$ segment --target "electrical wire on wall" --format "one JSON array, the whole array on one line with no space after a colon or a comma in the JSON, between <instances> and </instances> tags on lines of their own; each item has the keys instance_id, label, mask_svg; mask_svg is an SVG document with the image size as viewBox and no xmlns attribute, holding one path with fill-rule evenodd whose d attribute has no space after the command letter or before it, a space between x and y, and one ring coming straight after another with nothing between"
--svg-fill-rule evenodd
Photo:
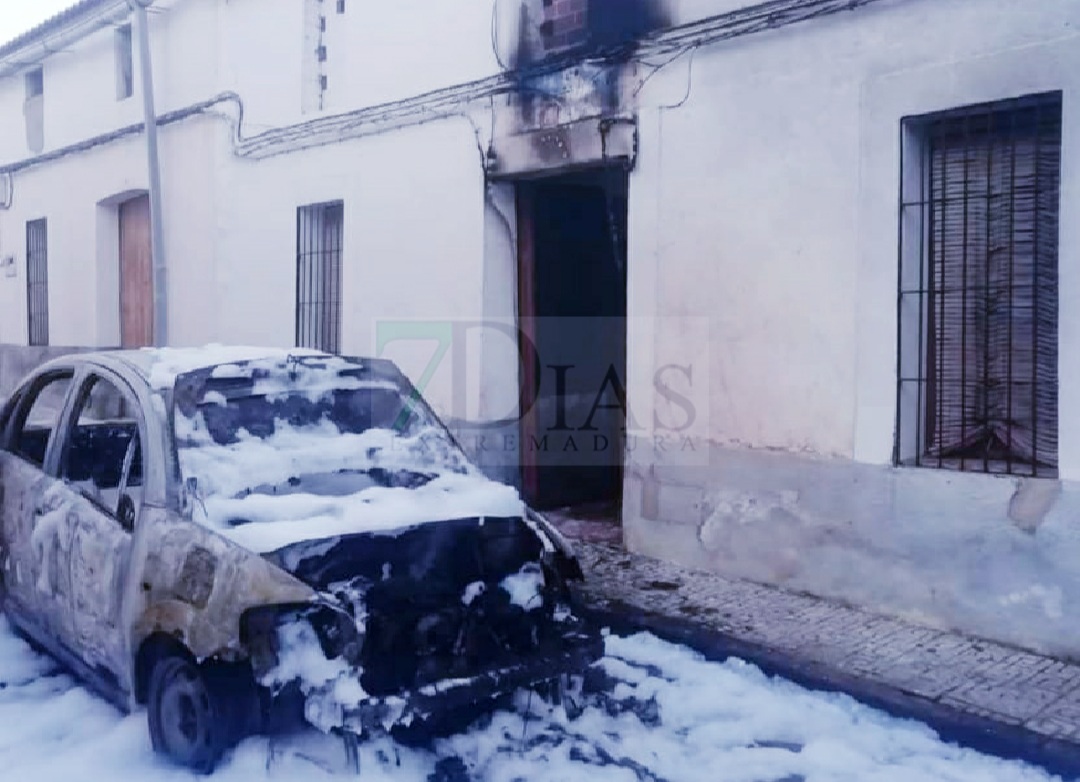
<instances>
[{"instance_id":1,"label":"electrical wire on wall","mask_svg":"<svg viewBox=\"0 0 1080 782\"><path fill-rule=\"evenodd\" d=\"M498 32L499 16L499 5L502 0L493 0L491 26L491 43L493 54L497 64L501 70L505 71L509 69L502 59L499 48Z\"/></svg>"},{"instance_id":2,"label":"electrical wire on wall","mask_svg":"<svg viewBox=\"0 0 1080 782\"><path fill-rule=\"evenodd\" d=\"M239 157L258 160L410 126L422 125L460 114L475 123L468 110L478 102L525 90L520 73L511 71L387 103L260 132L250 136L243 135L244 106L240 96L232 92L221 93L211 99L159 116L157 125L167 125L199 115L222 116L232 124L233 152ZM775 0L700 20L685 25L656 32L635 44L630 58L653 69L646 81L685 55L691 54L687 91L684 99L668 108L684 105L689 98L692 87L693 53L702 46L766 30L770 30L868 5L880 0ZM6 176L143 132L142 122L0 168L0 176ZM579 64L611 64L627 60L627 45L573 61ZM531 80L565 70L568 61L553 60L530 66L528 73ZM492 41L501 67L505 67L497 53L497 7L493 10ZM216 110L226 102L235 106L235 115L224 114Z\"/></svg>"},{"instance_id":3,"label":"electrical wire on wall","mask_svg":"<svg viewBox=\"0 0 1080 782\"><path fill-rule=\"evenodd\" d=\"M689 50L689 58L687 66L687 81L685 93L682 99L672 104L662 105L659 107L661 111L679 108L686 104L691 95L693 84L693 71L694 59L698 50L697 45Z\"/></svg>"},{"instance_id":4,"label":"electrical wire on wall","mask_svg":"<svg viewBox=\"0 0 1080 782\"><path fill-rule=\"evenodd\" d=\"M653 77L676 60L683 56L684 52L680 52L672 56L662 63L655 63L643 58L635 58L635 62L639 64L650 68L650 72L641 81L635 89L633 95L637 96Z\"/></svg>"},{"instance_id":5,"label":"electrical wire on wall","mask_svg":"<svg viewBox=\"0 0 1080 782\"><path fill-rule=\"evenodd\" d=\"M474 102L519 92L524 88L519 73L510 72L427 93L403 100L263 132L242 141L235 150L239 156L259 159L395 129L408 125L419 125L464 112ZM651 57L669 58L660 68L708 44L769 29L774 29L870 4L879 0L773 0L766 3L711 17L678 27L658 32L638 43L634 58L647 63ZM574 62L599 64L619 62L626 58L626 46ZM532 79L562 71L568 65L564 60L530 66L529 74ZM680 105L689 99L689 92Z\"/></svg>"},{"instance_id":6,"label":"electrical wire on wall","mask_svg":"<svg viewBox=\"0 0 1080 782\"><path fill-rule=\"evenodd\" d=\"M481 167L485 172L486 178L486 170L487 152L482 140L482 131L480 125L471 115L466 112L460 112L450 116L464 118L469 124L473 131L480 160Z\"/></svg>"},{"instance_id":7,"label":"electrical wire on wall","mask_svg":"<svg viewBox=\"0 0 1080 782\"><path fill-rule=\"evenodd\" d=\"M11 177L16 173L82 152L115 142L129 136L141 134L145 124L140 122L103 134L39 155L9 164L0 167L0 176ZM237 93L226 92L209 99L178 110L159 115L156 123L159 127L169 125L200 114L208 113L210 109L223 103L233 103L239 108L235 121L234 144L242 143L240 128L243 118L243 105Z\"/></svg>"}]
</instances>

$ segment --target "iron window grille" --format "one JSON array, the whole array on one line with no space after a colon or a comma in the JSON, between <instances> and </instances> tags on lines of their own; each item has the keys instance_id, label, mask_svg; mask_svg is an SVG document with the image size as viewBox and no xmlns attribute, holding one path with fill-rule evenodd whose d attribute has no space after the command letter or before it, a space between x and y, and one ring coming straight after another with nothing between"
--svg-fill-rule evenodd
<instances>
[{"instance_id":1,"label":"iron window grille","mask_svg":"<svg viewBox=\"0 0 1080 782\"><path fill-rule=\"evenodd\" d=\"M27 295L28 333L28 344L34 346L49 345L49 321L47 251L47 219L39 219L26 223Z\"/></svg>"},{"instance_id":2,"label":"iron window grille","mask_svg":"<svg viewBox=\"0 0 1080 782\"><path fill-rule=\"evenodd\" d=\"M299 347L307 347L333 353L340 353L343 222L343 203L338 201L299 207L297 214L296 342Z\"/></svg>"},{"instance_id":3,"label":"iron window grille","mask_svg":"<svg viewBox=\"0 0 1080 782\"><path fill-rule=\"evenodd\" d=\"M1056 476L1058 457L1058 237L1061 141L1061 96L1059 91L908 119L902 122L900 220L898 387L895 463L968 471L1047 477Z\"/></svg>"}]
</instances>

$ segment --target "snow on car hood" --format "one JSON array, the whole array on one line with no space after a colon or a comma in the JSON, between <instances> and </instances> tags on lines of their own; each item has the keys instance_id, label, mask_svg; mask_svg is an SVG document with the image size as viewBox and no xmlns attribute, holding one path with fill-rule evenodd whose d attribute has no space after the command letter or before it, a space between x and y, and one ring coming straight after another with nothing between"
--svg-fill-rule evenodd
<instances>
[{"instance_id":1,"label":"snow on car hood","mask_svg":"<svg viewBox=\"0 0 1080 782\"><path fill-rule=\"evenodd\" d=\"M268 553L302 541L334 537L361 532L390 532L426 523L472 517L515 517L524 514L524 506L516 490L480 476L447 474L440 476L417 488L393 487L373 487L342 497L296 494L282 496L251 494L241 498L211 497L205 503L206 519L228 538L258 553ZM242 519L247 522L234 527L229 524L230 519Z\"/></svg>"},{"instance_id":2,"label":"snow on car hood","mask_svg":"<svg viewBox=\"0 0 1080 782\"><path fill-rule=\"evenodd\" d=\"M197 375L178 378L173 425L181 474L192 486L194 518L254 552L267 553L300 542L367 532L389 533L421 524L470 517L521 517L526 509L516 489L487 479L472 466L442 425L391 364L368 365L332 357L287 357L204 368Z\"/></svg>"}]
</instances>

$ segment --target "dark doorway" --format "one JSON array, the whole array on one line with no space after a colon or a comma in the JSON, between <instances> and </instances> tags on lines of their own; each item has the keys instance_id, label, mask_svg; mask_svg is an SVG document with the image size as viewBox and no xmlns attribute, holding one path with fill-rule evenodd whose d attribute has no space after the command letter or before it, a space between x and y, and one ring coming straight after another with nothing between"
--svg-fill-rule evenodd
<instances>
[{"instance_id":1,"label":"dark doorway","mask_svg":"<svg viewBox=\"0 0 1080 782\"><path fill-rule=\"evenodd\" d=\"M625 424L626 346L627 173L621 167L599 169L520 182L517 187L519 238L519 320L523 338L523 383L522 452L523 488L528 502L539 509L590 506L590 512L618 518L621 499Z\"/></svg>"}]
</instances>

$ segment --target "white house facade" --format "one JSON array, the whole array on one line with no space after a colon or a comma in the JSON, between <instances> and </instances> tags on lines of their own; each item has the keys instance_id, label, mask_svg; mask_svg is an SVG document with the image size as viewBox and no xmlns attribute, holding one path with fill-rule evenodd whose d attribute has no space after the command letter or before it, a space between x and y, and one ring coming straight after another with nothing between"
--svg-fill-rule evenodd
<instances>
[{"instance_id":1,"label":"white house facade","mask_svg":"<svg viewBox=\"0 0 1080 782\"><path fill-rule=\"evenodd\" d=\"M0 50L0 344L103 346L153 343L156 305L165 307L167 344L299 344L397 359L488 470L520 485L537 505L617 502L627 546L636 551L1061 655L1080 655L1080 444L1080 308L1080 226L1065 217L1080 211L1080 6L1073 0L771 0L504 0L463 3L405 0L368 6L355 0L156 0L148 10L163 206L152 215L138 32L127 0L88 0ZM162 257L152 258L153 217L161 221Z\"/></svg>"}]
</instances>

